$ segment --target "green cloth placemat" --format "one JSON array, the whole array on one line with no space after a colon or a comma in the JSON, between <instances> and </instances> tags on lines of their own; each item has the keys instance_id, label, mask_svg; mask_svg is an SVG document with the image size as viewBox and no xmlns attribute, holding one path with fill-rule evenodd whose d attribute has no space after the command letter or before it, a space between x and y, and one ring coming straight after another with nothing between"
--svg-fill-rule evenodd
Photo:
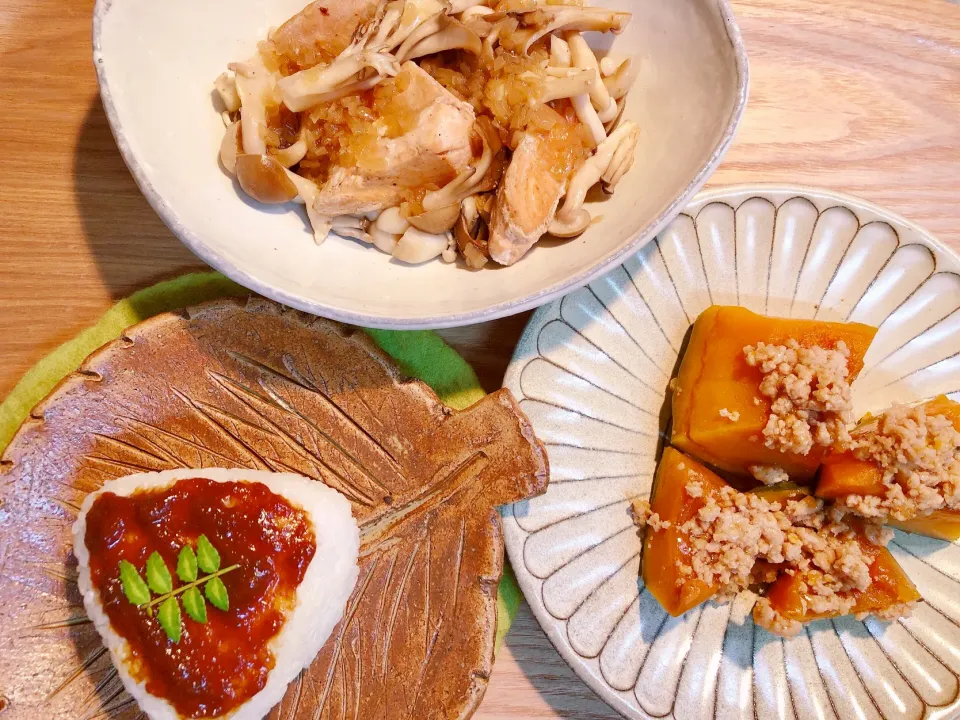
<instances>
[{"instance_id":1,"label":"green cloth placemat","mask_svg":"<svg viewBox=\"0 0 960 720\"><path fill-rule=\"evenodd\" d=\"M32 367L0 405L0 453L4 449L32 408L54 388L61 379L77 369L85 358L102 345L119 337L124 329L156 314L222 297L248 295L250 291L215 272L191 274L141 290L115 304L95 325L59 347ZM445 404L456 409L465 409L485 395L470 364L432 331L393 331L365 329L374 341L396 360L405 373L422 380L431 386ZM511 569L505 561L504 575L499 586L496 649L500 646L517 612L521 596Z\"/></svg>"}]
</instances>

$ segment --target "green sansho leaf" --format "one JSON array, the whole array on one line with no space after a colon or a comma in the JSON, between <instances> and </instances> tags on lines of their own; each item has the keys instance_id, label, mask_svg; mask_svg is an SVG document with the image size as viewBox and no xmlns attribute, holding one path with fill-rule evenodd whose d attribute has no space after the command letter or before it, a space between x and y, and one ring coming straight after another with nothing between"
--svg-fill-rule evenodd
<instances>
[{"instance_id":1,"label":"green sansho leaf","mask_svg":"<svg viewBox=\"0 0 960 720\"><path fill-rule=\"evenodd\" d=\"M207 583L205 587L205 594L207 599L217 608L223 611L229 610L229 603L228 594L225 585L219 577L213 577Z\"/></svg>"},{"instance_id":2,"label":"green sansho leaf","mask_svg":"<svg viewBox=\"0 0 960 720\"><path fill-rule=\"evenodd\" d=\"M176 571L180 580L186 583L193 582L197 579L198 573L198 564L196 555L191 547L187 544L179 553Z\"/></svg>"},{"instance_id":3,"label":"green sansho leaf","mask_svg":"<svg viewBox=\"0 0 960 720\"><path fill-rule=\"evenodd\" d=\"M209 541L205 535L200 535L197 542L197 559L200 569L207 573L214 573L220 568L220 557L218 552Z\"/></svg>"},{"instance_id":4,"label":"green sansho leaf","mask_svg":"<svg viewBox=\"0 0 960 720\"><path fill-rule=\"evenodd\" d=\"M170 597L160 605L158 615L158 621L170 640L175 643L179 643L181 636L181 613L179 605L175 597Z\"/></svg>"},{"instance_id":5,"label":"green sansho leaf","mask_svg":"<svg viewBox=\"0 0 960 720\"><path fill-rule=\"evenodd\" d=\"M145 604L150 601L151 596L149 587L140 575L135 566L125 560L121 560L119 567L121 584L125 595L132 604L139 606Z\"/></svg>"},{"instance_id":6,"label":"green sansho leaf","mask_svg":"<svg viewBox=\"0 0 960 720\"><path fill-rule=\"evenodd\" d=\"M156 594L161 595L172 592L172 577L163 559L158 552L154 551L148 558L146 565L146 578L150 589Z\"/></svg>"},{"instance_id":7,"label":"green sansho leaf","mask_svg":"<svg viewBox=\"0 0 960 720\"><path fill-rule=\"evenodd\" d=\"M207 623L206 603L201 593L195 585L186 590L182 596L183 607L189 617L199 623Z\"/></svg>"}]
</instances>

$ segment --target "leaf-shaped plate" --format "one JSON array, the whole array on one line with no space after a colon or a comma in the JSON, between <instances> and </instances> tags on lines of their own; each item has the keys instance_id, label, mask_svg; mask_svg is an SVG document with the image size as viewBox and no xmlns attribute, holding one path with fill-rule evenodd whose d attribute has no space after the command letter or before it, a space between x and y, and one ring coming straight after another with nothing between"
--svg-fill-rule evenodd
<instances>
[{"instance_id":1,"label":"leaf-shaped plate","mask_svg":"<svg viewBox=\"0 0 960 720\"><path fill-rule=\"evenodd\" d=\"M641 543L626 510L632 497L648 498L669 408L664 409L667 386L692 321L710 304L733 304L771 315L869 323L880 328L853 388L857 414L946 392L960 400L960 259L915 225L872 204L836 193L801 188L753 186L705 192L651 243L609 275L539 310L527 327L505 378L549 450L553 479L547 493L504 514L506 543L519 583L542 627L572 668L602 697L627 718L744 719L866 718L900 720L960 718L960 545L898 532L890 548L926 598L909 619L890 624L846 618L815 622L796 638L780 639L753 625L729 624L730 606L710 603L670 619L638 579Z\"/></svg>"},{"instance_id":2,"label":"leaf-shaped plate","mask_svg":"<svg viewBox=\"0 0 960 720\"><path fill-rule=\"evenodd\" d=\"M140 710L124 691L81 607L71 552L70 527L82 498L108 479L136 472L186 467L231 467L295 472L322 480L351 499L362 536L360 577L343 619L312 666L293 684L272 718L468 718L482 697L491 668L503 547L497 506L544 492L547 481L546 454L508 391L499 391L461 413L447 409L424 383L404 379L389 358L362 333L258 299L220 301L149 319L93 355L33 411L5 452L0 487L0 694L6 697L2 720L43 717L52 720L103 715L134 719Z\"/></svg>"}]
</instances>

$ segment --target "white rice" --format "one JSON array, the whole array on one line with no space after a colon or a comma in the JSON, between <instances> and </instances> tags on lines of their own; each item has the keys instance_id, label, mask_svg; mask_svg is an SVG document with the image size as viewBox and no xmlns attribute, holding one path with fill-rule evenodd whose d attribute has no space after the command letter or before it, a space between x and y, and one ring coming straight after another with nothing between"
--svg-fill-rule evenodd
<instances>
[{"instance_id":1,"label":"white rice","mask_svg":"<svg viewBox=\"0 0 960 720\"><path fill-rule=\"evenodd\" d=\"M97 592L92 588L89 566L89 554L85 545L86 517L96 498L105 491L125 497L141 489L164 489L183 479L204 478L219 482L257 482L306 512L312 523L317 543L317 550L296 593L296 606L287 616L280 632L268 643L276 661L263 689L235 710L217 717L232 720L260 720L280 701L288 686L302 670L310 665L341 618L358 577L359 529L352 515L350 503L342 494L322 483L295 474L233 469L184 469L131 475L106 483L102 489L86 498L73 528L75 554L79 562L79 584L87 613L99 632L125 687L151 720L181 720L182 716L165 700L149 693L144 682L137 682L126 669L131 654L129 644L112 629Z\"/></svg>"}]
</instances>

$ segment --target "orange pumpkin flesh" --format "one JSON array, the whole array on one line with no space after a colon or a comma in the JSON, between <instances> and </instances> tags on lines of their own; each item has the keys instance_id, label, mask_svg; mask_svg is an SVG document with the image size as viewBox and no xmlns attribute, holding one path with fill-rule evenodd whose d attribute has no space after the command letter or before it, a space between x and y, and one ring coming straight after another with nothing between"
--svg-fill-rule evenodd
<instances>
[{"instance_id":1,"label":"orange pumpkin flesh","mask_svg":"<svg viewBox=\"0 0 960 720\"><path fill-rule=\"evenodd\" d=\"M857 459L851 452L832 454L825 458L818 477L816 493L819 497L835 500L853 494L868 496L884 495L886 491L881 470L876 463ZM939 510L928 516L900 522L891 521L890 525L906 531L952 541L960 539L960 510ZM937 414L949 417L960 432L960 405L945 396L940 396L924 404L928 415ZM862 422L868 422L872 419L868 415Z\"/></svg>"},{"instance_id":2,"label":"orange pumpkin flesh","mask_svg":"<svg viewBox=\"0 0 960 720\"><path fill-rule=\"evenodd\" d=\"M849 590L855 602L850 614L878 612L895 605L921 600L919 592L888 550L871 544L862 533L857 536L864 555L871 559L870 572L872 582L865 591ZM783 574L768 589L764 595L770 602L773 609L788 619L805 623L824 618L835 617L840 613L815 614L808 609L808 596L804 588L805 582L812 577L813 570L809 575L798 572L793 575ZM755 620L758 611L754 610Z\"/></svg>"},{"instance_id":3,"label":"orange pumpkin flesh","mask_svg":"<svg viewBox=\"0 0 960 720\"><path fill-rule=\"evenodd\" d=\"M711 494L718 493L727 485L722 479L696 461L667 446L657 471L651 507L652 512L657 513L662 521L670 521L670 527L656 531L647 527L643 559L643 580L650 592L671 615L677 616L706 601L717 592L718 587L708 585L692 576L682 577L679 571L680 566L691 567L691 555L687 535L677 528L694 517ZM693 480L699 480L704 490L703 498L692 498L685 493L685 486Z\"/></svg>"},{"instance_id":4,"label":"orange pumpkin flesh","mask_svg":"<svg viewBox=\"0 0 960 720\"><path fill-rule=\"evenodd\" d=\"M759 369L748 366L742 348L759 343L782 344L793 337L804 347L819 346L832 349L842 339L851 351L848 363L851 383L862 368L864 356L876 332L875 328L855 323L837 323L764 317L740 307L714 306L704 311L696 320L682 361L673 396L673 426L672 443L681 450L723 470L746 475L750 465L780 466L794 479L808 479L814 477L824 452L818 447L805 456L767 448L761 433L769 417L770 402L758 392L762 374ZM736 422L720 415L722 409L740 416Z\"/></svg>"}]
</instances>

